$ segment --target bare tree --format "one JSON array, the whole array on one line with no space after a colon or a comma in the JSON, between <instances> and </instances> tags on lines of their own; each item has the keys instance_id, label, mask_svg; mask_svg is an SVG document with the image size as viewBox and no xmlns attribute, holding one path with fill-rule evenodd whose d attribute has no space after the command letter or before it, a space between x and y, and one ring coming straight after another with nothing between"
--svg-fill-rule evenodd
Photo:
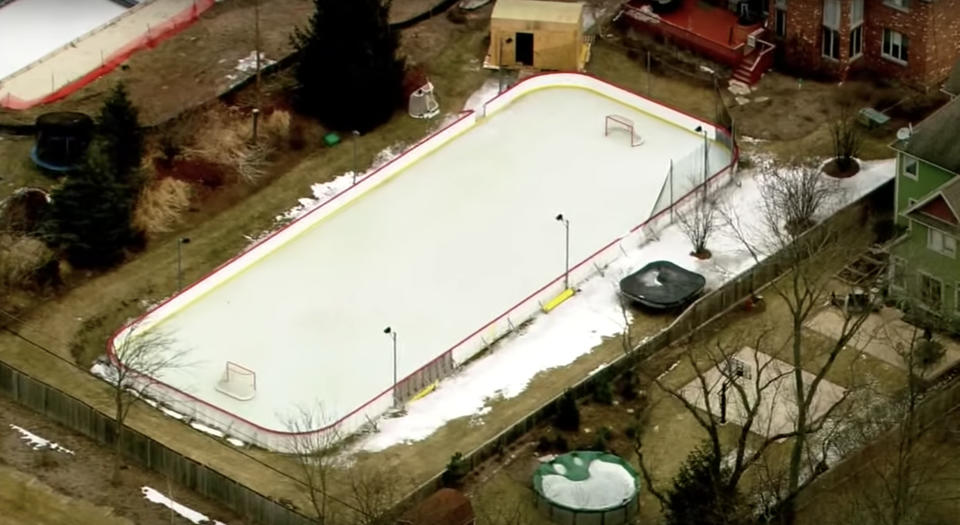
<instances>
[{"instance_id":1,"label":"bare tree","mask_svg":"<svg viewBox=\"0 0 960 525\"><path fill-rule=\"evenodd\" d=\"M340 440L335 427L325 431L317 431L329 424L321 405L315 407L298 407L295 413L283 419L284 425L291 435L291 451L300 470L315 519L322 525L331 525L339 523L339 507L335 507L335 501L329 490L332 485L331 477L336 460L334 445Z\"/></svg>"},{"instance_id":2,"label":"bare tree","mask_svg":"<svg viewBox=\"0 0 960 525\"><path fill-rule=\"evenodd\" d=\"M841 103L838 115L831 125L831 133L834 149L836 166L841 173L848 173L855 165L854 159L862 147L863 137L861 130L853 114L851 103Z\"/></svg>"},{"instance_id":3,"label":"bare tree","mask_svg":"<svg viewBox=\"0 0 960 525\"><path fill-rule=\"evenodd\" d=\"M374 525L382 523L392 523L391 519L395 517L394 507L402 495L405 485L405 480L397 473L391 470L375 469L365 466L354 466L347 475L349 488L348 501L355 512L355 517L350 522L356 525Z\"/></svg>"},{"instance_id":4,"label":"bare tree","mask_svg":"<svg viewBox=\"0 0 960 525\"><path fill-rule=\"evenodd\" d=\"M786 486L778 510L784 523L793 524L795 519L794 500L799 491L819 475L822 469L805 472L804 467L810 457L808 438L819 426L811 417L812 404L824 379L871 312L871 304L861 310L839 309L839 326L828 345L819 345L808 337L804 327L814 315L828 308L834 294L851 290L834 279L840 263L847 262L866 247L869 241L862 224L812 228L820 217L836 211L840 195L839 187L808 162L764 170L759 179L761 201L757 220L746 220L730 207L722 212L726 227L746 248L759 264L762 258L771 257L786 274L772 282L770 288L786 307L789 359L784 359L793 365L792 393L797 405ZM810 376L804 375L804 366L811 366Z\"/></svg>"},{"instance_id":5,"label":"bare tree","mask_svg":"<svg viewBox=\"0 0 960 525\"><path fill-rule=\"evenodd\" d=\"M688 343L684 348L680 359L690 367L696 376L691 384L681 388L668 384L660 376L649 378L658 388L681 404L707 435L705 458L709 458L715 494L735 494L747 470L764 459L766 451L776 442L799 436L801 432L814 433L824 428L847 399L846 393L821 406L802 429L785 420L782 405L796 405L790 383L794 367L774 358L776 353L772 330L766 329L752 336L739 335L726 341L720 339ZM648 490L665 506L669 497L662 488L658 488L644 460L641 439L638 433L633 446ZM728 420L739 426L731 447L721 439L721 428Z\"/></svg>"},{"instance_id":6,"label":"bare tree","mask_svg":"<svg viewBox=\"0 0 960 525\"><path fill-rule=\"evenodd\" d=\"M820 213L830 213L838 202L841 194L837 181L823 176L818 166L810 160L790 163L784 166L774 166L761 172L759 181L763 223L766 233L774 236L771 240L778 249L784 244L813 226Z\"/></svg>"},{"instance_id":7,"label":"bare tree","mask_svg":"<svg viewBox=\"0 0 960 525\"><path fill-rule=\"evenodd\" d=\"M698 196L694 203L675 214L680 228L691 242L694 256L703 259L710 257L710 252L707 248L707 242L720 225L717 209L714 203L707 199Z\"/></svg>"},{"instance_id":8,"label":"bare tree","mask_svg":"<svg viewBox=\"0 0 960 525\"><path fill-rule=\"evenodd\" d=\"M160 330L140 331L138 325L131 325L112 349L116 364L112 368L113 376L110 382L113 388L114 416L117 426L115 440L116 459L113 476L114 483L119 482L122 458L122 446L124 442L126 419L132 406L145 398L151 386L155 385L156 379L171 371L189 366L187 360L188 350L178 348L170 335Z\"/></svg>"}]
</instances>

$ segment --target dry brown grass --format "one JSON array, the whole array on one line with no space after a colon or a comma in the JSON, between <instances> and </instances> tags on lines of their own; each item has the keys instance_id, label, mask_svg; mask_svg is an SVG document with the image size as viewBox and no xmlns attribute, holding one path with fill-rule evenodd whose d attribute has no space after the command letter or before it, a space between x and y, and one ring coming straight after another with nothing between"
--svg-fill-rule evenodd
<instances>
[{"instance_id":1,"label":"dry brown grass","mask_svg":"<svg viewBox=\"0 0 960 525\"><path fill-rule=\"evenodd\" d=\"M29 283L36 271L53 258L53 252L41 241L32 237L6 233L0 235L0 289L5 289L23 286Z\"/></svg>"},{"instance_id":2,"label":"dry brown grass","mask_svg":"<svg viewBox=\"0 0 960 525\"><path fill-rule=\"evenodd\" d=\"M277 149L289 147L290 140L291 116L289 112L282 110L276 110L261 118L258 128L258 144L252 144L253 126L251 117L234 108L225 108L218 111L210 111L199 118L186 121L183 125L193 127L193 142L184 146L184 151L187 157L192 157L227 166L233 170L239 178L249 183L256 182L266 171L271 154Z\"/></svg>"},{"instance_id":3,"label":"dry brown grass","mask_svg":"<svg viewBox=\"0 0 960 525\"><path fill-rule=\"evenodd\" d=\"M162 178L151 182L142 190L134 212L133 223L134 227L144 232L148 235L169 232L179 225L184 212L188 210L193 192L190 184L184 181L170 178Z\"/></svg>"}]
</instances>

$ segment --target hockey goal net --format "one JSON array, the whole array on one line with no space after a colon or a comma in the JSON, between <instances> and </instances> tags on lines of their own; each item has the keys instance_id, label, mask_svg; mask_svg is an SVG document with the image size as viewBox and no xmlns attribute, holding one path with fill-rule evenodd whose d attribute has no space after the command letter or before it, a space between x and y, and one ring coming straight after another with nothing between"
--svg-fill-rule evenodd
<instances>
[{"instance_id":1,"label":"hockey goal net","mask_svg":"<svg viewBox=\"0 0 960 525\"><path fill-rule=\"evenodd\" d=\"M605 117L605 130L604 135L607 136L616 131L625 131L629 134L631 147L641 146L644 141L636 132L633 121L624 116L611 114Z\"/></svg>"},{"instance_id":2,"label":"hockey goal net","mask_svg":"<svg viewBox=\"0 0 960 525\"><path fill-rule=\"evenodd\" d=\"M222 375L216 386L216 388L219 392L239 400L251 400L256 394L256 373L252 370L236 363L227 361Z\"/></svg>"}]
</instances>

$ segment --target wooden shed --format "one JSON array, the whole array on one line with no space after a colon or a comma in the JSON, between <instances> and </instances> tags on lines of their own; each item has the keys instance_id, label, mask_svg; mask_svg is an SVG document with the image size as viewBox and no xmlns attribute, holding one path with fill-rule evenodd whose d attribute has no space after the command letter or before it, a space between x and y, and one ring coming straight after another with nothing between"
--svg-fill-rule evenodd
<instances>
[{"instance_id":1,"label":"wooden shed","mask_svg":"<svg viewBox=\"0 0 960 525\"><path fill-rule=\"evenodd\" d=\"M476 523L472 506L468 498L458 491L450 488L443 488L432 494L396 521L397 525L472 525Z\"/></svg>"},{"instance_id":2,"label":"wooden shed","mask_svg":"<svg viewBox=\"0 0 960 525\"><path fill-rule=\"evenodd\" d=\"M519 68L530 67L542 70L582 71L589 57L589 44L583 36L583 5L578 3L534 0L498 0L492 13L490 48L484 65L491 68Z\"/></svg>"}]
</instances>

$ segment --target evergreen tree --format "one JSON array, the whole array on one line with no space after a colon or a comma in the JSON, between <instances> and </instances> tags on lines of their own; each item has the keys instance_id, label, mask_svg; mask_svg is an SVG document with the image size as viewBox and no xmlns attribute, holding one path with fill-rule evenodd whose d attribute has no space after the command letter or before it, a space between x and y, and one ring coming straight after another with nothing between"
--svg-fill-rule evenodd
<instances>
[{"instance_id":1,"label":"evergreen tree","mask_svg":"<svg viewBox=\"0 0 960 525\"><path fill-rule=\"evenodd\" d=\"M102 106L97 119L97 137L103 144L103 151L107 156L110 166L110 170L120 182L139 188L139 168L143 151L143 133L140 126L138 111L129 98L124 84L118 82Z\"/></svg>"},{"instance_id":2,"label":"evergreen tree","mask_svg":"<svg viewBox=\"0 0 960 525\"><path fill-rule=\"evenodd\" d=\"M730 525L741 524L739 499L736 489L727 486L728 470L722 466L721 458L715 457L710 446L704 446L697 449L690 454L674 479L673 486L667 494L666 521L667 525Z\"/></svg>"},{"instance_id":3,"label":"evergreen tree","mask_svg":"<svg viewBox=\"0 0 960 525\"><path fill-rule=\"evenodd\" d=\"M127 184L118 180L112 169L112 160L103 142L95 142L88 151L86 164L80 172L67 177L65 183L53 191L45 227L49 244L62 250L67 259L76 267L103 267L118 263L123 257L123 249L134 237L130 222L136 195Z\"/></svg>"},{"instance_id":4,"label":"evergreen tree","mask_svg":"<svg viewBox=\"0 0 960 525\"><path fill-rule=\"evenodd\" d=\"M296 101L300 110L316 117L325 125L334 129L368 131L388 120L401 102L404 64L396 55L398 41L388 22L390 0L314 0L315 10L306 29L296 29L292 40L300 55L295 71L298 84Z\"/></svg>"}]
</instances>

